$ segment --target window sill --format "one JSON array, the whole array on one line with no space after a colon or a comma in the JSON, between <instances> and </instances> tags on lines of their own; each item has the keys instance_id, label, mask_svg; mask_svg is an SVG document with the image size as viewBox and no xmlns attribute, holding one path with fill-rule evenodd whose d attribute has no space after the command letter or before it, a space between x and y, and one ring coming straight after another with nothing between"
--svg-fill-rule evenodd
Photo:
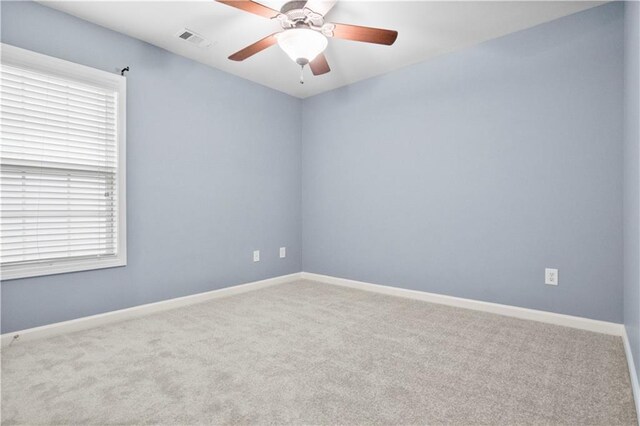
<instances>
[{"instance_id":1,"label":"window sill","mask_svg":"<svg viewBox=\"0 0 640 426\"><path fill-rule=\"evenodd\" d=\"M118 256L118 257L72 261L65 261L54 263L47 263L27 265L8 266L1 269L0 274L0 280L4 281L18 279L66 273L73 272L87 271L115 267L126 266L127 262L125 256Z\"/></svg>"}]
</instances>

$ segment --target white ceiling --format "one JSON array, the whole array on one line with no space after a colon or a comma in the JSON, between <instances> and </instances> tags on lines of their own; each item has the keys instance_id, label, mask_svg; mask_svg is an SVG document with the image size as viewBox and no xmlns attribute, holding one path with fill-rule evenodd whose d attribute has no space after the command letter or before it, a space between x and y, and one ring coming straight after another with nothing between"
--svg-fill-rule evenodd
<instances>
[{"instance_id":1,"label":"white ceiling","mask_svg":"<svg viewBox=\"0 0 640 426\"><path fill-rule=\"evenodd\" d=\"M456 50L605 3L585 1L474 1L339 1L327 15L326 21L393 29L400 33L394 46L384 46L334 39L330 39L326 54L332 72L315 78L306 70L305 85L298 84L299 67L276 45L242 62L234 62L227 59L230 54L280 29L278 22L247 13L211 0L199 1L42 1L45 5L150 43L172 52L297 97L304 98ZM208 48L198 48L176 37L176 33L185 27L203 35L214 43ZM264 4L277 9L285 2L264 0Z\"/></svg>"}]
</instances>

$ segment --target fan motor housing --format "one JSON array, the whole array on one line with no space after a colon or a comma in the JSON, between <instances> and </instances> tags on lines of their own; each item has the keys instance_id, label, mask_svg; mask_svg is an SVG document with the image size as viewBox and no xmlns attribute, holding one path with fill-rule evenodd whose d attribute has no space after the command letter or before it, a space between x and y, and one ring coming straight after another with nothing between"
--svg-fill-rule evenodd
<instances>
[{"instance_id":1,"label":"fan motor housing","mask_svg":"<svg viewBox=\"0 0 640 426\"><path fill-rule=\"evenodd\" d=\"M283 29L295 28L303 26L320 31L324 23L324 17L320 14L317 13L306 7L306 1L294 0L286 3L282 6L278 18Z\"/></svg>"},{"instance_id":2,"label":"fan motor housing","mask_svg":"<svg viewBox=\"0 0 640 426\"><path fill-rule=\"evenodd\" d=\"M290 11L298 9L301 10L303 9L306 3L306 1L297 0L293 0L286 3L282 6L280 12L284 14L286 14Z\"/></svg>"}]
</instances>

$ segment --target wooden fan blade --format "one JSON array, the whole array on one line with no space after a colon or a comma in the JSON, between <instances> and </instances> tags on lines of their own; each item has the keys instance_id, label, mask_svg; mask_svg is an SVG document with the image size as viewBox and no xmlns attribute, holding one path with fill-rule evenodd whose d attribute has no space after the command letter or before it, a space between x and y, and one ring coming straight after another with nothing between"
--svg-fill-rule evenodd
<instances>
[{"instance_id":1,"label":"wooden fan blade","mask_svg":"<svg viewBox=\"0 0 640 426\"><path fill-rule=\"evenodd\" d=\"M333 36L337 38L349 40L387 45L391 45L395 42L398 35L397 31L344 24L334 24Z\"/></svg>"},{"instance_id":2,"label":"wooden fan blade","mask_svg":"<svg viewBox=\"0 0 640 426\"><path fill-rule=\"evenodd\" d=\"M309 9L314 12L324 16L331 10L336 3L337 0L308 0L304 7Z\"/></svg>"},{"instance_id":3,"label":"wooden fan blade","mask_svg":"<svg viewBox=\"0 0 640 426\"><path fill-rule=\"evenodd\" d=\"M250 0L216 0L219 2L238 9L264 17L269 19L274 18L280 14L280 12L258 3Z\"/></svg>"},{"instance_id":4,"label":"wooden fan blade","mask_svg":"<svg viewBox=\"0 0 640 426\"><path fill-rule=\"evenodd\" d=\"M277 39L275 33L258 41L231 55L228 59L235 61L242 61L263 50L277 43Z\"/></svg>"},{"instance_id":5,"label":"wooden fan blade","mask_svg":"<svg viewBox=\"0 0 640 426\"><path fill-rule=\"evenodd\" d=\"M330 70L327 60L323 53L320 53L314 60L309 63L310 68L313 74L317 76L328 73Z\"/></svg>"}]
</instances>

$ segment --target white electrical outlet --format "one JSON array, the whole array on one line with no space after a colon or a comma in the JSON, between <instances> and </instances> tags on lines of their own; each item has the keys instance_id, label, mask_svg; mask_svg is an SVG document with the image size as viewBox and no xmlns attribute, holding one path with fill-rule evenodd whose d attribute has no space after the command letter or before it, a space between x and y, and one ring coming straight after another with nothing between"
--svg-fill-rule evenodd
<instances>
[{"instance_id":1,"label":"white electrical outlet","mask_svg":"<svg viewBox=\"0 0 640 426\"><path fill-rule=\"evenodd\" d=\"M545 284L557 286L558 284L558 269L550 268L545 268Z\"/></svg>"},{"instance_id":2,"label":"white electrical outlet","mask_svg":"<svg viewBox=\"0 0 640 426\"><path fill-rule=\"evenodd\" d=\"M259 262L260 260L260 252L259 250L255 250L254 252L253 250L253 261L255 262Z\"/></svg>"},{"instance_id":3,"label":"white electrical outlet","mask_svg":"<svg viewBox=\"0 0 640 426\"><path fill-rule=\"evenodd\" d=\"M279 250L279 257L281 258L285 258L286 256L286 247L280 247Z\"/></svg>"}]
</instances>

